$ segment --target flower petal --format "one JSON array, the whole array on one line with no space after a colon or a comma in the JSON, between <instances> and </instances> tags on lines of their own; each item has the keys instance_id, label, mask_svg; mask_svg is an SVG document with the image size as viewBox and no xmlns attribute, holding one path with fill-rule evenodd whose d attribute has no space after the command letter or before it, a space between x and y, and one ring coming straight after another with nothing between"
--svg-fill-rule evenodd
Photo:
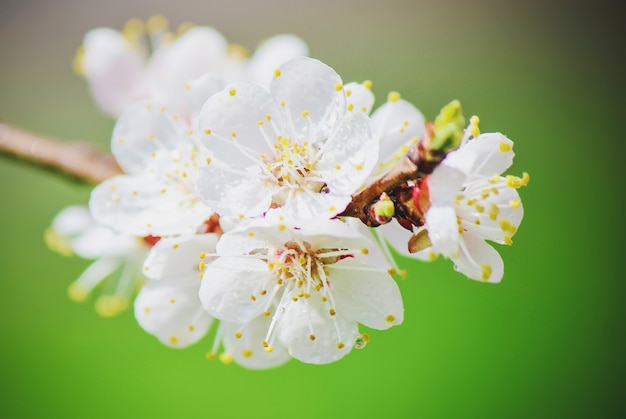
<instances>
[{"instance_id":1,"label":"flower petal","mask_svg":"<svg viewBox=\"0 0 626 419\"><path fill-rule=\"evenodd\" d=\"M333 129L326 143L321 146L322 155L317 167L319 171L324 173L324 178L331 193L344 194L352 194L360 187L370 174L378 159L378 143L372 136L367 116L360 112L346 114Z\"/></svg>"},{"instance_id":2,"label":"flower petal","mask_svg":"<svg viewBox=\"0 0 626 419\"><path fill-rule=\"evenodd\" d=\"M174 42L167 44L162 44L156 49L151 58L148 70L149 78L152 87L154 100L165 103L177 109L182 105L186 83L196 79L205 73L218 70L220 65L225 60L227 49L227 40L216 30L209 27L194 27L187 31Z\"/></svg>"},{"instance_id":3,"label":"flower petal","mask_svg":"<svg viewBox=\"0 0 626 419\"><path fill-rule=\"evenodd\" d=\"M367 115L369 115L374 104L375 98L371 90L363 85L362 83L350 82L343 87L346 95L347 107L349 111L361 112Z\"/></svg>"},{"instance_id":4,"label":"flower petal","mask_svg":"<svg viewBox=\"0 0 626 419\"><path fill-rule=\"evenodd\" d=\"M196 234L187 236L168 238L162 238L154 245L144 263L143 271L144 275L150 279L158 279L191 278L199 282L198 277L198 266L201 261L207 263L211 261L210 257L200 259L201 253L214 253L218 237L216 234Z\"/></svg>"},{"instance_id":5,"label":"flower petal","mask_svg":"<svg viewBox=\"0 0 626 419\"><path fill-rule=\"evenodd\" d=\"M461 247L462 251L458 257L452 258L455 264L455 269L472 279L484 282L495 283L499 283L503 277L504 269L504 263L499 253L482 239L468 232L463 234L463 243Z\"/></svg>"},{"instance_id":6,"label":"flower petal","mask_svg":"<svg viewBox=\"0 0 626 419\"><path fill-rule=\"evenodd\" d=\"M255 173L242 170L235 170L217 162L201 168L197 183L197 191L202 200L220 215L253 217L261 215L271 206L273 185L264 183L262 177Z\"/></svg>"},{"instance_id":7,"label":"flower petal","mask_svg":"<svg viewBox=\"0 0 626 419\"><path fill-rule=\"evenodd\" d=\"M459 256L459 243L461 239L457 222L457 217L454 208L450 206L431 206L425 216L425 223L433 249L450 258Z\"/></svg>"},{"instance_id":8,"label":"flower petal","mask_svg":"<svg viewBox=\"0 0 626 419\"><path fill-rule=\"evenodd\" d=\"M275 367L283 364L291 359L285 347L279 344L273 346L271 352L268 352L263 345L266 333L270 325L271 317L259 316L242 325L235 323L222 322L220 326L220 333L226 352L232 355L235 361L239 364L247 368L256 369L263 369Z\"/></svg>"},{"instance_id":9,"label":"flower petal","mask_svg":"<svg viewBox=\"0 0 626 419\"><path fill-rule=\"evenodd\" d=\"M171 158L171 153L177 150L189 150L193 145L187 133L189 129L186 125L175 120L171 115L160 108L147 102L140 102L129 107L119 118L113 131L111 146L112 152L121 168L128 174L135 174L145 172L151 169L158 170L170 167L167 163Z\"/></svg>"},{"instance_id":10,"label":"flower petal","mask_svg":"<svg viewBox=\"0 0 626 419\"><path fill-rule=\"evenodd\" d=\"M205 271L199 295L205 310L220 320L238 323L245 323L262 314L267 303L266 298L270 298L268 295L258 299L251 299L251 295L260 294L257 292L273 279L265 263L258 259L235 257L220 257L209 265Z\"/></svg>"},{"instance_id":11,"label":"flower petal","mask_svg":"<svg viewBox=\"0 0 626 419\"><path fill-rule=\"evenodd\" d=\"M371 116L374 135L380 142L380 157L379 161L388 169L392 167L408 150L409 147L423 137L425 132L425 119L421 112L410 103L402 99L394 101L388 101L377 109Z\"/></svg>"},{"instance_id":12,"label":"flower petal","mask_svg":"<svg viewBox=\"0 0 626 419\"><path fill-rule=\"evenodd\" d=\"M402 324L404 311L399 289L395 281L384 271L352 259L343 259L334 264L327 266L338 313L365 325L377 329L386 329L392 326Z\"/></svg>"},{"instance_id":13,"label":"flower petal","mask_svg":"<svg viewBox=\"0 0 626 419\"><path fill-rule=\"evenodd\" d=\"M307 299L301 298L296 301L289 300L284 309L276 326L277 340L287 347L290 355L303 362L315 364L323 364L336 361L346 355L352 348L355 340L359 335L356 321L349 321L339 313L333 316L330 315L327 305L322 302L318 294Z\"/></svg>"},{"instance_id":14,"label":"flower petal","mask_svg":"<svg viewBox=\"0 0 626 419\"><path fill-rule=\"evenodd\" d=\"M280 68L280 76L274 78L270 85L270 91L277 104L285 104L282 108L286 120L298 138L295 140L313 142L325 140L328 136L332 128L346 111L345 95L343 91L341 78L332 68L317 60L306 57L299 57L284 63Z\"/></svg>"},{"instance_id":15,"label":"flower petal","mask_svg":"<svg viewBox=\"0 0 626 419\"><path fill-rule=\"evenodd\" d=\"M199 128L205 134L202 139L204 144L217 159L233 168L239 169L260 163L262 152L270 156L275 152L268 144L268 139L272 145L276 137L276 131L281 132L280 124L279 111L277 106L267 92L262 87L247 83L239 83L230 85L223 90L210 97L204 105L199 116ZM267 121L269 114L271 121Z\"/></svg>"},{"instance_id":16,"label":"flower petal","mask_svg":"<svg viewBox=\"0 0 626 419\"><path fill-rule=\"evenodd\" d=\"M449 165L460 169L470 176L470 180L482 177L489 177L495 174L500 174L510 167L514 156L513 147L513 142L501 133L484 133L469 141L459 149L449 154L444 161Z\"/></svg>"},{"instance_id":17,"label":"flower petal","mask_svg":"<svg viewBox=\"0 0 626 419\"><path fill-rule=\"evenodd\" d=\"M271 81L274 75L274 70L287 61L293 58L301 56L307 56L309 52L308 47L302 39L294 35L288 34L280 34L271 37L261 43L249 61L249 79L254 82L268 88Z\"/></svg>"},{"instance_id":18,"label":"flower petal","mask_svg":"<svg viewBox=\"0 0 626 419\"><path fill-rule=\"evenodd\" d=\"M192 121L197 121L201 110L205 102L214 94L224 89L225 83L223 79L215 74L211 73L207 73L202 76L194 80L187 83L185 87L185 101L191 113ZM192 125L195 130L199 127Z\"/></svg>"},{"instance_id":19,"label":"flower petal","mask_svg":"<svg viewBox=\"0 0 626 419\"><path fill-rule=\"evenodd\" d=\"M196 278L187 279L183 277L156 281L150 280L142 288L135 301L135 316L141 327L149 333L154 334L163 344L174 347L184 347L196 342L205 335L212 321L212 317L202 309L198 296L200 281Z\"/></svg>"},{"instance_id":20,"label":"flower petal","mask_svg":"<svg viewBox=\"0 0 626 419\"><path fill-rule=\"evenodd\" d=\"M117 116L130 104L142 98L147 98L148 92L143 78L145 73L145 53L135 45L130 44L119 32L108 28L100 28L88 32L84 40L84 55L82 61L82 70L89 84L93 97L101 109L113 116Z\"/></svg>"},{"instance_id":21,"label":"flower petal","mask_svg":"<svg viewBox=\"0 0 626 419\"><path fill-rule=\"evenodd\" d=\"M164 236L189 233L194 233L198 227L211 215L212 211L203 203L184 185L174 180L163 180L146 175L136 176L121 175L103 182L92 191L90 202L90 208L92 215L96 221L124 233L137 236Z\"/></svg>"}]
</instances>

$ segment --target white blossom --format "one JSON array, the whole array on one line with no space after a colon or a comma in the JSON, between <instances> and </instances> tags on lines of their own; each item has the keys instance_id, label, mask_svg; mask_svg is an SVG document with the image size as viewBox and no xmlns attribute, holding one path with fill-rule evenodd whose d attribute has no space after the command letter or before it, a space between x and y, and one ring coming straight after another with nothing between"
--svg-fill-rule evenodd
<instances>
[{"instance_id":1,"label":"white blossom","mask_svg":"<svg viewBox=\"0 0 626 419\"><path fill-rule=\"evenodd\" d=\"M261 215L271 207L280 207L288 218L301 219L319 217L331 218L341 212L351 200L351 196L370 174L377 159L378 143L372 138L368 117L361 112L353 112L347 108L345 92L340 78L334 70L319 61L307 57L289 61L276 70L268 93L263 87L248 83L231 84L223 91L212 96L203 107L199 120L205 146L218 161L201 169L198 181L198 191L205 202L221 215L248 217Z\"/></svg>"},{"instance_id":2,"label":"white blossom","mask_svg":"<svg viewBox=\"0 0 626 419\"><path fill-rule=\"evenodd\" d=\"M94 262L69 286L68 293L73 300L81 302L86 300L91 293L98 288L99 294L96 300L96 311L101 315L107 317L114 316L127 308L136 291L146 279L141 272L141 266L153 239L119 234L106 227L98 224L93 220L87 208L80 206L70 206L61 211L53 220L51 227L46 232L46 241L50 248L66 256L76 255Z\"/></svg>"},{"instance_id":3,"label":"white blossom","mask_svg":"<svg viewBox=\"0 0 626 419\"><path fill-rule=\"evenodd\" d=\"M217 245L217 259L206 267L200 291L200 298L206 310L215 317L228 322L247 323L260 316L267 316L272 321L260 325L256 335L264 337L252 351L286 348L291 356L304 362L320 364L336 361L346 355L360 338L358 323L377 329L386 329L403 321L403 307L397 285L385 270L372 265L368 259L369 252L376 248L367 239L339 220L331 220L288 223L279 215L277 219L257 219L250 221L223 235Z\"/></svg>"},{"instance_id":4,"label":"white blossom","mask_svg":"<svg viewBox=\"0 0 626 419\"><path fill-rule=\"evenodd\" d=\"M273 69L288 59L308 54L308 48L301 39L293 35L277 35L266 40L249 60L244 48L233 45L229 46L225 38L216 30L210 27L184 25L177 34L169 31L167 19L154 15L146 24L136 19L130 20L122 32L107 28L98 28L87 33L75 61L77 72L85 76L94 99L103 111L113 116L117 116L132 103L141 100L148 100L159 103L165 103L182 116L186 116L184 92L192 81L207 73L213 73L225 81L244 80L266 83Z\"/></svg>"}]
</instances>

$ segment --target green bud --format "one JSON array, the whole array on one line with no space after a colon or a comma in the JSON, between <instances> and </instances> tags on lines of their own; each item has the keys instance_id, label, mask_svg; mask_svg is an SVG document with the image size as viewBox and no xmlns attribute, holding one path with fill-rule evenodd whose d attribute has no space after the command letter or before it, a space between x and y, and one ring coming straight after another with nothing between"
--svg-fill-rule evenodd
<instances>
[{"instance_id":1,"label":"green bud","mask_svg":"<svg viewBox=\"0 0 626 419\"><path fill-rule=\"evenodd\" d=\"M466 123L462 113L461 103L457 100L454 100L443 107L435 119L433 133L430 144L430 149L433 151L448 152L458 147L463 136L463 131Z\"/></svg>"}]
</instances>

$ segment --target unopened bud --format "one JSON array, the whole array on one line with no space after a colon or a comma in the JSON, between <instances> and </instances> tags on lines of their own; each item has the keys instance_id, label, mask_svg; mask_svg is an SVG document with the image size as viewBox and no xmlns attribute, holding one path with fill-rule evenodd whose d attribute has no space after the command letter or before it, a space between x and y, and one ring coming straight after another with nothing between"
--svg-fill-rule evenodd
<instances>
[{"instance_id":1,"label":"unopened bud","mask_svg":"<svg viewBox=\"0 0 626 419\"><path fill-rule=\"evenodd\" d=\"M386 193L383 193L380 198L380 200L373 204L370 208L370 216L379 224L384 224L388 223L392 219L395 214L395 205L391 200Z\"/></svg>"},{"instance_id":2,"label":"unopened bud","mask_svg":"<svg viewBox=\"0 0 626 419\"><path fill-rule=\"evenodd\" d=\"M434 123L433 134L430 144L430 150L442 152L446 153L458 147L463 136L463 131L465 124L465 119L463 116L460 101L454 100L443 107L435 119Z\"/></svg>"}]
</instances>

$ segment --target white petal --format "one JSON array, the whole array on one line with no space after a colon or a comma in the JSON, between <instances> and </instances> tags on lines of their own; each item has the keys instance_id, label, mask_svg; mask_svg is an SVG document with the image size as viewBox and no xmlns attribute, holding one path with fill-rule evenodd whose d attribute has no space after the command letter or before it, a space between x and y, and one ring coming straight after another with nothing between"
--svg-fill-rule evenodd
<instances>
[{"instance_id":1,"label":"white petal","mask_svg":"<svg viewBox=\"0 0 626 419\"><path fill-rule=\"evenodd\" d=\"M273 279L265 263L258 259L229 257L220 257L208 266L205 272L199 294L204 308L215 317L224 321L240 323L245 323L264 312L267 303L266 299L270 298L269 294L252 300L251 295L259 295L258 291L267 286Z\"/></svg>"},{"instance_id":2,"label":"white petal","mask_svg":"<svg viewBox=\"0 0 626 419\"><path fill-rule=\"evenodd\" d=\"M467 142L464 146L447 156L445 160L450 165L461 168L467 174L473 177L489 177L493 175L502 173L511 166L514 155L512 150L513 142L501 133L485 133L480 135L476 138Z\"/></svg>"},{"instance_id":3,"label":"white petal","mask_svg":"<svg viewBox=\"0 0 626 419\"><path fill-rule=\"evenodd\" d=\"M55 216L52 222L52 228L62 236L70 237L78 235L94 225L95 223L90 214L88 208L81 206L70 206L65 208Z\"/></svg>"},{"instance_id":4,"label":"white petal","mask_svg":"<svg viewBox=\"0 0 626 419\"><path fill-rule=\"evenodd\" d=\"M139 99L147 97L148 92L144 83L145 65L144 51L140 49L135 45L131 45L119 32L106 28L101 28L90 31L84 38L84 55L82 65L85 76L90 86L93 97L102 110L114 116L119 115L125 107Z\"/></svg>"},{"instance_id":5,"label":"white petal","mask_svg":"<svg viewBox=\"0 0 626 419\"><path fill-rule=\"evenodd\" d=\"M181 277L173 279L156 281L148 281L142 288L135 301L135 316L141 327L149 333L154 334L163 344L174 347L184 347L196 342L205 335L212 321L212 317L202 309L198 296L199 281L197 278L187 279Z\"/></svg>"},{"instance_id":6,"label":"white petal","mask_svg":"<svg viewBox=\"0 0 626 419\"><path fill-rule=\"evenodd\" d=\"M413 257L415 255L408 252L408 241L412 234L412 232L401 226L395 219L390 222L380 226L375 229L378 234L398 252L404 255Z\"/></svg>"},{"instance_id":7,"label":"white petal","mask_svg":"<svg viewBox=\"0 0 626 419\"><path fill-rule=\"evenodd\" d=\"M206 74L188 83L185 87L185 100L191 112L192 119L196 121L205 102L214 94L224 89L225 83L223 79L215 74L211 73L206 73Z\"/></svg>"},{"instance_id":8,"label":"white petal","mask_svg":"<svg viewBox=\"0 0 626 419\"><path fill-rule=\"evenodd\" d=\"M294 129L299 141L316 142L327 138L332 128L346 111L346 105L341 78L332 68L317 60L305 57L300 57L287 62L280 67L280 76L274 78L269 86L276 103L285 105L282 109L290 127ZM304 111L307 116L302 116Z\"/></svg>"},{"instance_id":9,"label":"white petal","mask_svg":"<svg viewBox=\"0 0 626 419\"><path fill-rule=\"evenodd\" d=\"M344 87L348 109L351 109L355 112L361 112L369 115L374 104L375 99L371 90L366 87L361 83L352 82L345 85Z\"/></svg>"},{"instance_id":10,"label":"white petal","mask_svg":"<svg viewBox=\"0 0 626 419\"><path fill-rule=\"evenodd\" d=\"M495 183L485 180L478 182L470 182L464 192L464 199L458 201L455 208L459 217L462 221L463 228L482 238L494 241L503 244L507 243L517 230L522 220L524 213L520 198L517 190L506 186L505 178L500 178L499 182Z\"/></svg>"},{"instance_id":11,"label":"white petal","mask_svg":"<svg viewBox=\"0 0 626 419\"><path fill-rule=\"evenodd\" d=\"M339 313L333 316L329 314L328 305L321 302L320 295L316 293L307 299L301 298L295 302L289 300L276 327L277 340L288 348L290 355L303 362L315 364L323 364L336 361L344 356L351 350L355 340L359 335L356 321L347 319ZM315 335L312 341L310 335Z\"/></svg>"},{"instance_id":12,"label":"white petal","mask_svg":"<svg viewBox=\"0 0 626 419\"><path fill-rule=\"evenodd\" d=\"M351 200L350 194L340 194L330 193L326 194L313 192L305 189L305 190L296 191L288 202L276 211L282 213L286 218L307 220L319 218L331 218L342 212L347 206Z\"/></svg>"},{"instance_id":13,"label":"white petal","mask_svg":"<svg viewBox=\"0 0 626 419\"><path fill-rule=\"evenodd\" d=\"M388 102L378 108L372 115L372 125L375 138L379 139L380 143L380 162L385 164L392 161L394 162L408 151L408 147L424 136L425 130L425 120L423 115L410 103L402 99L392 102Z\"/></svg>"},{"instance_id":14,"label":"white petal","mask_svg":"<svg viewBox=\"0 0 626 419\"><path fill-rule=\"evenodd\" d=\"M208 72L215 71L226 57L227 43L224 37L215 29L208 27L194 27L185 33L173 43L160 45L153 55L149 65L149 72L151 84L155 95L161 92L159 96L154 96L155 100L162 101L177 108L181 105L184 94L186 84Z\"/></svg>"},{"instance_id":15,"label":"white petal","mask_svg":"<svg viewBox=\"0 0 626 419\"><path fill-rule=\"evenodd\" d=\"M218 237L216 234L199 234L187 236L168 238L162 238L154 245L144 263L143 274L150 279L158 279L191 278L199 283L199 277L198 266L201 261L207 263L211 261L210 257L200 259L200 254L203 253L207 254L214 253Z\"/></svg>"},{"instance_id":16,"label":"white petal","mask_svg":"<svg viewBox=\"0 0 626 419\"><path fill-rule=\"evenodd\" d=\"M361 113L349 113L342 118L331 133L326 143L322 145L322 156L317 166L319 171L324 172L324 178L331 192L341 194L352 194L360 187L372 171L378 159L378 142L372 138L368 117Z\"/></svg>"},{"instance_id":17,"label":"white petal","mask_svg":"<svg viewBox=\"0 0 626 419\"><path fill-rule=\"evenodd\" d=\"M445 207L431 206L425 216L425 223L432 246L434 250L450 258L455 257L459 255L459 243L461 239L456 215L454 208L446 206Z\"/></svg>"},{"instance_id":18,"label":"white petal","mask_svg":"<svg viewBox=\"0 0 626 419\"><path fill-rule=\"evenodd\" d=\"M457 168L441 163L427 179L428 188L431 204L439 206L451 206L459 193L460 193L464 182L466 181L467 177L462 171Z\"/></svg>"},{"instance_id":19,"label":"white petal","mask_svg":"<svg viewBox=\"0 0 626 419\"><path fill-rule=\"evenodd\" d=\"M475 236L467 232L463 234L463 240L462 251L459 257L453 258L457 270L472 279L484 282L497 283L501 281L504 271L504 263L499 253L482 239Z\"/></svg>"},{"instance_id":20,"label":"white petal","mask_svg":"<svg viewBox=\"0 0 626 419\"><path fill-rule=\"evenodd\" d=\"M72 242L72 247L76 254L84 258L91 259L102 257L131 257L134 252L144 256L148 249L147 245L141 238L131 235L119 234L104 226L95 225L77 237Z\"/></svg>"},{"instance_id":21,"label":"white petal","mask_svg":"<svg viewBox=\"0 0 626 419\"><path fill-rule=\"evenodd\" d=\"M257 49L249 61L249 71L251 80L267 88L269 85L274 75L274 70L287 61L296 57L308 55L308 48L305 42L300 38L294 35L288 34L282 34L273 36L262 43Z\"/></svg>"},{"instance_id":22,"label":"white petal","mask_svg":"<svg viewBox=\"0 0 626 419\"><path fill-rule=\"evenodd\" d=\"M148 175L136 176L121 175L104 182L91 191L90 208L92 215L96 221L124 233L139 236L164 236L188 233L193 233L213 212L198 199L193 191L189 191L186 186L172 180L156 179Z\"/></svg>"},{"instance_id":23,"label":"white petal","mask_svg":"<svg viewBox=\"0 0 626 419\"><path fill-rule=\"evenodd\" d=\"M236 170L219 163L212 163L200 169L197 184L197 191L202 200L216 212L221 215L234 216L244 215L246 217L252 217L261 215L270 207L274 188L272 184L266 184L258 174L242 170Z\"/></svg>"},{"instance_id":24,"label":"white petal","mask_svg":"<svg viewBox=\"0 0 626 419\"><path fill-rule=\"evenodd\" d=\"M176 150L186 150L191 148L192 144L187 134L189 128L181 122L177 122L169 113L162 111L160 107L144 102L140 102L129 107L119 118L114 129L111 142L112 151L119 165L126 173L131 174L141 173L147 171L149 167L161 168L166 160L171 159L171 153Z\"/></svg>"},{"instance_id":25,"label":"white petal","mask_svg":"<svg viewBox=\"0 0 626 419\"><path fill-rule=\"evenodd\" d=\"M199 116L199 128L205 134L202 139L204 144L217 159L233 168L245 168L253 164L259 164L261 152L270 156L275 152L268 144L269 139L272 145L276 137L275 126L281 133L281 128L275 124L280 124L279 111L277 106L267 92L259 86L247 83L239 83L230 85L224 90L215 94L209 98L203 107ZM272 121L266 120L269 114ZM266 125L259 126L260 122ZM263 133L268 135L267 140Z\"/></svg>"},{"instance_id":26,"label":"white petal","mask_svg":"<svg viewBox=\"0 0 626 419\"><path fill-rule=\"evenodd\" d=\"M396 283L386 272L355 260L343 259L334 264L327 266L329 274L333 295L335 299L338 313L349 319L353 319L369 327L377 329L386 329L392 326L402 324L404 311L400 292Z\"/></svg>"},{"instance_id":27,"label":"white petal","mask_svg":"<svg viewBox=\"0 0 626 419\"><path fill-rule=\"evenodd\" d=\"M256 369L262 369L275 367L283 364L291 359L285 347L279 344L274 345L271 352L266 351L263 345L266 333L270 325L271 317L259 316L247 323L243 325L235 323L222 322L220 326L220 333L226 352L232 355L237 363L247 368Z\"/></svg>"}]
</instances>

